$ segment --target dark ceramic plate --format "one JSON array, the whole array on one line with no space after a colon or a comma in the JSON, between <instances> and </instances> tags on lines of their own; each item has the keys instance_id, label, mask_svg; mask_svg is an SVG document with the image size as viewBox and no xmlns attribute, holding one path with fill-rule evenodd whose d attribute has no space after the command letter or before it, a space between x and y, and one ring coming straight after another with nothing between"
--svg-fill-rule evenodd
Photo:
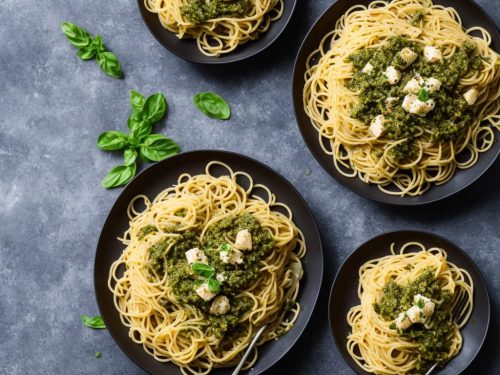
<instances>
[{"instance_id":1,"label":"dark ceramic plate","mask_svg":"<svg viewBox=\"0 0 500 375\"><path fill-rule=\"evenodd\" d=\"M302 103L305 71L307 58L313 51L317 49L322 38L331 31L338 19L351 7L357 4L368 5L371 0L338 0L321 15L309 32L302 44L295 63L293 79L293 99L296 119L303 138L312 154L327 172L336 180L354 192L366 198L383 203L399 205L419 205L434 202L450 196L469 186L488 170L500 153L500 142L496 141L491 149L480 156L478 161L472 168L457 171L452 180L441 186L434 186L421 196L413 197L400 197L387 194L379 190L377 186L364 183L357 177L351 178L344 176L337 171L330 156L323 152L318 139L318 133L312 125L309 118L304 111ZM434 0L435 4L454 7L461 17L465 27L480 26L489 31L492 37L492 48L498 52L500 48L500 34L493 20L472 0Z\"/></svg>"},{"instance_id":2,"label":"dark ceramic plate","mask_svg":"<svg viewBox=\"0 0 500 375\"><path fill-rule=\"evenodd\" d=\"M461 331L463 338L463 346L458 355L454 358L442 369L437 370L432 374L449 375L457 375L464 371L474 359L483 344L489 327L490 315L490 302L485 283L480 272L470 257L460 248L446 239L431 233L419 231L395 231L380 235L366 242L354 251L343 264L337 274L330 293L329 310L329 319L332 336L338 349L349 366L358 374L369 374L360 368L350 356L346 348L347 339L350 329L346 319L347 313L351 307L359 304L359 299L357 294L359 278L352 275L358 275L360 267L367 261L388 255L390 255L390 244L395 243L397 249L405 243L412 241L419 241L427 247L440 247L447 252L449 261L466 270L470 273L474 284L474 304L473 311L468 323Z\"/></svg>"},{"instance_id":3,"label":"dark ceramic plate","mask_svg":"<svg viewBox=\"0 0 500 375\"><path fill-rule=\"evenodd\" d=\"M101 314L111 335L124 352L138 365L152 374L164 375L180 373L178 367L172 364L158 362L143 350L142 346L133 343L128 336L128 329L122 324L113 303L112 295L107 286L108 273L112 263L122 254L123 246L117 239L128 227L127 207L132 198L142 193L152 199L162 190L176 183L179 175L186 172L192 174L203 173L206 165L209 161L216 160L226 163L234 170L244 171L252 175L255 182L267 185L280 201L286 204L291 208L296 225L303 231L308 251L303 260L304 276L301 282L299 300L302 310L294 327L288 333L278 340L264 344L259 350L259 359L248 374L260 374L277 362L292 347L304 330L313 311L320 289L323 271L323 259L321 242L316 223L306 203L295 188L284 178L267 166L253 159L231 152L205 150L183 153L153 165L141 173L125 187L109 213L102 230L97 247L94 270L94 278L96 297ZM217 375L230 374L233 369L214 370L212 373ZM216 169L211 170L219 173ZM259 194L258 190L254 193Z\"/></svg>"},{"instance_id":4,"label":"dark ceramic plate","mask_svg":"<svg viewBox=\"0 0 500 375\"><path fill-rule=\"evenodd\" d=\"M163 27L160 22L157 15L148 11L144 5L144 0L138 0L138 6L144 22L155 38L166 48L179 57L192 62L206 64L224 64L243 60L253 56L261 52L271 45L281 34L289 22L295 8L297 0L284 0L285 8L281 18L271 23L270 27L266 32L259 35L258 39L239 46L233 52L217 57L213 57L207 56L200 52L194 39L180 39L173 33Z\"/></svg>"}]
</instances>

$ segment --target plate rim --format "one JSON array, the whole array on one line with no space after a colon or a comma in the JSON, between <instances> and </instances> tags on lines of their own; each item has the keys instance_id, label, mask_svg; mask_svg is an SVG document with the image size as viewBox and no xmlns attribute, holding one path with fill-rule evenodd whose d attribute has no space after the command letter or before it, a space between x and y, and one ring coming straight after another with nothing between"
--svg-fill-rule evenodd
<instances>
[{"instance_id":1,"label":"plate rim","mask_svg":"<svg viewBox=\"0 0 500 375\"><path fill-rule=\"evenodd\" d=\"M484 174L488 172L499 157L500 153L500 135L495 137L492 148L484 153L497 152L486 166L471 179L464 184L458 189L446 193L440 196L430 199L425 199L426 192L418 196L408 196L402 197L386 194L380 197L375 196L369 192L365 192L348 185L350 179L359 179L359 176L352 177L347 180L338 176L334 169L333 162L327 163L313 150L313 143L307 140L305 127L299 119L303 111L302 105L296 103L302 103L303 97L303 76L298 75L300 61L305 50L305 46L316 27L333 8L337 7L343 2L352 0L334 0L317 18L313 23L300 45L294 62L291 82L292 88L292 102L294 110L295 120L303 141L306 145L309 151L327 174L342 186L348 190L368 200L394 206L419 206L428 205L445 200L463 191L478 181ZM460 0L468 3L475 7L493 26L496 31L500 34L500 28L489 14L484 10L482 6L473 0ZM359 5L361 0L354 0L352 6ZM297 85L301 88L300 92L296 92L295 88ZM456 178L456 174L462 170L457 169L452 178ZM475 169L476 164L472 166L464 171ZM374 184L369 184L372 189L378 186ZM485 154L480 152L479 159ZM437 186L432 184L431 189ZM447 185L451 180L443 184ZM419 200L411 200L416 197ZM308 120L308 127L310 124L310 120Z\"/></svg>"},{"instance_id":2,"label":"plate rim","mask_svg":"<svg viewBox=\"0 0 500 375\"><path fill-rule=\"evenodd\" d=\"M144 0L137 0L137 8L141 16L142 21L150 33L160 45L177 57L185 61L197 64L208 65L217 65L232 64L246 60L260 54L272 46L281 36L289 24L295 12L298 0L284 0L285 7L287 6L287 2L290 2L291 8L289 15L285 18L282 26L273 38L261 47L258 48L254 51L235 58L233 53L239 48L250 43L259 43L260 39L252 40L243 45L240 45L234 50L229 53L217 57L213 56L203 56L210 59L208 60L202 60L197 57L191 57L180 53L176 49L172 48L159 37L153 30L146 18L143 9L143 4ZM189 42L195 40L190 38L179 39L179 40ZM164 32L170 33L175 36L175 33L164 28ZM280 21L281 19L271 22L270 28L273 23ZM195 43L196 52L197 51L201 53ZM268 30L264 34L270 31Z\"/></svg>"},{"instance_id":3,"label":"plate rim","mask_svg":"<svg viewBox=\"0 0 500 375\"><path fill-rule=\"evenodd\" d=\"M266 169L291 189L295 196L303 205L311 219L312 229L314 236L318 242L319 248L313 250L318 252L319 260L319 283L313 295L311 308L308 312L303 325L285 350L281 353L268 365L260 370L260 372L249 372L250 370L241 371L243 375L244 373L253 374L260 374L264 373L281 361L299 341L309 325L314 312L317 308L319 296L323 286L324 266L324 255L322 239L316 219L309 205L294 185L286 178L273 168L254 158L243 154L231 151L215 149L198 149L179 153L171 157L152 164L142 170L128 183L122 189L109 210L103 223L97 242L94 256L93 277L94 294L99 312L105 323L106 321L101 304L101 298L98 297L97 286L97 256L104 234L104 229L108 224L112 213L121 197L125 195L126 191L135 180L140 178L148 169L158 168L162 162L171 162L170 159L182 158L186 155L198 154L202 155L208 152L212 152L224 155L230 157L237 157L245 159L256 165L260 168ZM148 370L138 360L131 355L122 343L111 330L107 329L114 342L126 356L130 360L137 366L148 373L153 374ZM170 362L169 362L178 369L180 367ZM272 341L262 344L272 344ZM156 360L152 356L150 360Z\"/></svg>"},{"instance_id":4,"label":"plate rim","mask_svg":"<svg viewBox=\"0 0 500 375\"><path fill-rule=\"evenodd\" d=\"M358 245L353 251L349 253L340 266L336 274L331 286L328 299L328 318L330 337L334 341L335 347L340 354L344 362L357 374L366 374L360 367L350 362L341 348L333 329L333 323L331 320L331 314L334 290L340 273L348 261L362 248L369 244L369 243L382 237L406 233L404 234L423 235L435 238L451 245L469 262L479 278L481 286L484 290L486 297L487 318L485 331L478 346L469 362L465 364L465 366L457 375L462 374L474 362L482 348L487 338L491 323L491 300L488 289L487 284L481 271L477 265L467 252L459 246L453 241L443 236L430 231L415 229L399 229L381 232ZM359 285L359 276L357 276L358 280ZM458 352L457 357L461 354Z\"/></svg>"}]
</instances>

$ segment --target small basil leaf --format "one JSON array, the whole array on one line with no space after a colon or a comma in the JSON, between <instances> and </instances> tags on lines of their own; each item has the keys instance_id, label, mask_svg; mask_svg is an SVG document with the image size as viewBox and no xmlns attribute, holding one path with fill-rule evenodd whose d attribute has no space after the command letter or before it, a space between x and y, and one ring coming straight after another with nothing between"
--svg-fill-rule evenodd
<instances>
[{"instance_id":1,"label":"small basil leaf","mask_svg":"<svg viewBox=\"0 0 500 375\"><path fill-rule=\"evenodd\" d=\"M231 111L228 104L222 97L215 93L211 92L202 92L194 96L193 101L196 107L202 112L208 116L214 118L218 119L225 120L229 119L231 115Z\"/></svg>"},{"instance_id":2,"label":"small basil leaf","mask_svg":"<svg viewBox=\"0 0 500 375\"><path fill-rule=\"evenodd\" d=\"M222 245L217 249L220 251L224 251L228 252L233 249L232 248L230 244L226 243Z\"/></svg>"},{"instance_id":3,"label":"small basil leaf","mask_svg":"<svg viewBox=\"0 0 500 375\"><path fill-rule=\"evenodd\" d=\"M77 52L77 56L81 58L83 60L87 60L91 59L95 57L97 52L96 48L92 45L93 44L80 48Z\"/></svg>"},{"instance_id":4,"label":"small basil leaf","mask_svg":"<svg viewBox=\"0 0 500 375\"><path fill-rule=\"evenodd\" d=\"M127 145L128 136L124 133L119 131L109 131L101 134L97 141L97 146L101 149L107 151L119 150L123 148Z\"/></svg>"},{"instance_id":5,"label":"small basil leaf","mask_svg":"<svg viewBox=\"0 0 500 375\"><path fill-rule=\"evenodd\" d=\"M426 89L422 88L422 90L421 88L418 95L418 99L423 102L425 102L429 99L429 95Z\"/></svg>"},{"instance_id":6,"label":"small basil leaf","mask_svg":"<svg viewBox=\"0 0 500 375\"><path fill-rule=\"evenodd\" d=\"M177 154L180 150L179 146L173 141L171 139L167 138L160 134L152 134L147 136L142 145L141 144L140 154L146 158L152 161L159 161L171 156Z\"/></svg>"},{"instance_id":7,"label":"small basil leaf","mask_svg":"<svg viewBox=\"0 0 500 375\"><path fill-rule=\"evenodd\" d=\"M142 112L134 112L128 119L128 127L130 130L139 123L143 121L144 119Z\"/></svg>"},{"instance_id":8,"label":"small basil leaf","mask_svg":"<svg viewBox=\"0 0 500 375\"><path fill-rule=\"evenodd\" d=\"M136 150L132 148L127 148L124 152L124 165L127 166L134 164L137 158L138 154Z\"/></svg>"},{"instance_id":9,"label":"small basil leaf","mask_svg":"<svg viewBox=\"0 0 500 375\"><path fill-rule=\"evenodd\" d=\"M96 316L92 317L84 315L81 315L80 318L83 324L88 327L95 329L105 329L106 327L103 320L101 316Z\"/></svg>"},{"instance_id":10,"label":"small basil leaf","mask_svg":"<svg viewBox=\"0 0 500 375\"><path fill-rule=\"evenodd\" d=\"M134 112L141 112L143 109L145 101L145 97L141 94L135 90L131 90L130 93L130 100L131 106Z\"/></svg>"},{"instance_id":11,"label":"small basil leaf","mask_svg":"<svg viewBox=\"0 0 500 375\"><path fill-rule=\"evenodd\" d=\"M209 265L202 263L198 263L196 262L191 264L191 267L193 271L196 275L201 276L207 278L213 277L215 275L215 271L214 268Z\"/></svg>"},{"instance_id":12,"label":"small basil leaf","mask_svg":"<svg viewBox=\"0 0 500 375\"><path fill-rule=\"evenodd\" d=\"M139 143L144 140L147 136L151 134L152 129L152 125L150 121L146 119L146 120L141 121L132 123L132 126L130 132L130 138L135 141Z\"/></svg>"},{"instance_id":13,"label":"small basil leaf","mask_svg":"<svg viewBox=\"0 0 500 375\"><path fill-rule=\"evenodd\" d=\"M145 102L143 107L144 117L151 121L153 123L157 122L164 117L167 110L167 103L165 98L162 93L158 93L152 95L147 98Z\"/></svg>"},{"instance_id":14,"label":"small basil leaf","mask_svg":"<svg viewBox=\"0 0 500 375\"><path fill-rule=\"evenodd\" d=\"M129 166L121 165L113 168L103 180L101 183L102 186L106 188L111 188L120 186L124 185L131 180L134 176L136 172L136 165L135 163Z\"/></svg>"},{"instance_id":15,"label":"small basil leaf","mask_svg":"<svg viewBox=\"0 0 500 375\"><path fill-rule=\"evenodd\" d=\"M208 288L211 292L216 293L218 293L220 289L220 284L217 280L213 278L209 278L207 281Z\"/></svg>"},{"instance_id":16,"label":"small basil leaf","mask_svg":"<svg viewBox=\"0 0 500 375\"><path fill-rule=\"evenodd\" d=\"M97 52L97 61L100 67L103 71L105 73L109 76L113 78L119 78L123 77L123 72L121 66L116 57L112 52L107 51L105 52Z\"/></svg>"},{"instance_id":17,"label":"small basil leaf","mask_svg":"<svg viewBox=\"0 0 500 375\"><path fill-rule=\"evenodd\" d=\"M106 48L103 43L102 37L100 35L96 35L93 40L91 44L95 48L98 53L105 52Z\"/></svg>"},{"instance_id":18,"label":"small basil leaf","mask_svg":"<svg viewBox=\"0 0 500 375\"><path fill-rule=\"evenodd\" d=\"M89 33L84 29L74 24L67 22L62 22L61 25L62 30L65 35L70 43L74 46L78 48L82 48L87 46L91 43L92 39Z\"/></svg>"}]
</instances>

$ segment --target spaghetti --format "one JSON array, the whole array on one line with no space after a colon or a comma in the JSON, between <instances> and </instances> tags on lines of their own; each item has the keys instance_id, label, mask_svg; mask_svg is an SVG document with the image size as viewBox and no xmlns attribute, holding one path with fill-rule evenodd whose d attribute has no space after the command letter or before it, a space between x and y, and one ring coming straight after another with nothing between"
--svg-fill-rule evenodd
<instances>
[{"instance_id":1,"label":"spaghetti","mask_svg":"<svg viewBox=\"0 0 500 375\"><path fill-rule=\"evenodd\" d=\"M238 11L230 11L209 13L203 17L204 8L205 4L192 3L199 0L144 0L145 7L149 11L157 14L162 25L170 31L176 34L178 38L195 38L200 51L207 56L218 56L232 52L239 46L257 38L268 30L272 22L277 20L281 17L284 10L284 0L233 0L248 3L248 7L243 8L237 8L241 15L234 14ZM217 6L216 1L227 7L231 6L231 1L211 0L207 3L210 8L211 3ZM196 6L191 17L187 11L189 6Z\"/></svg>"},{"instance_id":2,"label":"spaghetti","mask_svg":"<svg viewBox=\"0 0 500 375\"><path fill-rule=\"evenodd\" d=\"M375 184L387 194L416 196L425 193L433 184L440 185L450 180L458 169L468 169L477 162L479 155L490 149L495 139L495 129L500 131L500 56L490 48L491 35L481 27L464 28L455 9L433 4L431 0L395 0L391 2L374 1L367 7L359 5L353 6L337 21L334 29L321 40L319 48L308 57L303 94L304 108L318 134L322 150L332 157L336 169L344 176L357 177L369 184Z\"/></svg>"},{"instance_id":3,"label":"spaghetti","mask_svg":"<svg viewBox=\"0 0 500 375\"><path fill-rule=\"evenodd\" d=\"M460 330L467 322L472 312L473 302L473 284L469 273L448 261L446 252L439 248L426 248L420 243L411 242L403 245L397 254L393 244L391 248L392 255L366 262L359 270L359 291L360 305L352 307L348 313L347 320L352 330L347 342L348 351L357 364L367 372L378 374L395 374L424 373L435 363L442 365L458 354L462 346L462 338ZM426 312L427 307L432 308Z\"/></svg>"},{"instance_id":4,"label":"spaghetti","mask_svg":"<svg viewBox=\"0 0 500 375\"><path fill-rule=\"evenodd\" d=\"M300 260L306 251L303 235L293 222L290 207L277 201L275 195L264 185L254 184L251 176L245 172L233 171L224 163L213 161L207 164L204 174L195 175L181 174L176 185L163 191L152 201L142 194L131 201L128 207L130 226L121 239L126 247L118 260L111 267L108 283L123 324L128 327L130 338L158 361L172 362L180 367L183 373L207 374L214 368L235 365L259 328L268 325L257 346L279 337L291 329L300 311L299 305L296 301L302 269ZM222 167L227 172L219 178L210 172ZM257 359L257 349L245 367L249 368ZM136 207L139 202L144 203L145 209L139 212Z\"/></svg>"}]
</instances>

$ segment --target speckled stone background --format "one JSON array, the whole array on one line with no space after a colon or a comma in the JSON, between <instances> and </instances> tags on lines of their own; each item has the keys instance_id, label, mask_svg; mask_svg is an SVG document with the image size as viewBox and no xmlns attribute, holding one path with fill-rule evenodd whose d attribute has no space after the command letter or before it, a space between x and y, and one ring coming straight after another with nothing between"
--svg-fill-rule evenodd
<instances>
[{"instance_id":1,"label":"speckled stone background","mask_svg":"<svg viewBox=\"0 0 500 375\"><path fill-rule=\"evenodd\" d=\"M247 62L226 67L198 66L179 60L156 42L142 23L135 0L96 1L72 0L0 0L0 333L0 374L143 374L115 345L107 331L95 331L82 326L79 314L98 314L93 288L93 264L95 248L102 224L120 189L108 191L98 185L109 169L122 160L118 154L100 152L95 146L96 137L104 130L125 128L129 111L128 90L136 89L146 94L163 91L170 105L169 117L156 129L176 140L184 150L207 148L232 150L247 154L271 165L298 187L316 215L323 236L326 267L321 296L311 323L300 341L269 374L352 374L336 350L330 337L327 319L327 297L332 280L340 264L353 249L366 240L384 231L402 228L426 229L448 237L467 250L480 267L488 284L493 305L491 330L484 348L468 373L498 374L500 370L500 274L498 270L500 263L500 161L473 186L457 196L441 203L422 208L398 208L376 204L359 197L333 181L320 167L301 140L292 111L291 80L294 57L307 30L332 0L301 1L292 23L272 49ZM81 62L60 31L59 24L63 20L71 21L102 35L106 43L118 56L126 73L126 79L116 81L104 75L94 62ZM190 98L202 90L215 90L229 100L234 114L230 122L211 120L194 109ZM480 4L498 21L500 17L500 0L480 0ZM100 359L95 358L95 351L103 352Z\"/></svg>"}]
</instances>

